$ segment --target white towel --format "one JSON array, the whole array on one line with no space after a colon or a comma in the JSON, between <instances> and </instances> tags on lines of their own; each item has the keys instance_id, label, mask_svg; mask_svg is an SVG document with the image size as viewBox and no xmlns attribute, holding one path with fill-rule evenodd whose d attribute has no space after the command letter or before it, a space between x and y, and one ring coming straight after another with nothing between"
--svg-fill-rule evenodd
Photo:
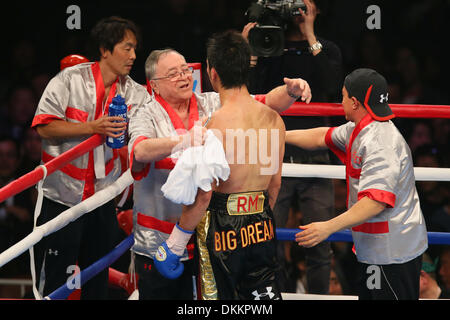
<instances>
[{"instance_id":1,"label":"white towel","mask_svg":"<svg viewBox=\"0 0 450 320\"><path fill-rule=\"evenodd\" d=\"M206 137L204 145L200 146L191 147L185 150L179 158L174 168L170 173L166 182L161 188L165 197L173 202L186 205L192 204L195 200L198 187L207 192L211 190L211 184L215 179L218 186L220 179L226 182L230 173L230 169L226 159L222 143L214 134L211 130L207 130Z\"/></svg>"}]
</instances>

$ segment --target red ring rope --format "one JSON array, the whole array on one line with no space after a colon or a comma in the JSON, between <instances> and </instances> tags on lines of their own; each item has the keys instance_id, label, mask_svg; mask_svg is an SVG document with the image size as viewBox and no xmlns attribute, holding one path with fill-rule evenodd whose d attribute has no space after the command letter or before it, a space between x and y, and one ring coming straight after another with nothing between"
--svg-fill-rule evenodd
<instances>
[{"instance_id":1,"label":"red ring rope","mask_svg":"<svg viewBox=\"0 0 450 320\"><path fill-rule=\"evenodd\" d=\"M63 167L75 159L96 147L104 142L104 138L100 135L96 134L73 148L65 152L59 156L44 164L47 169L47 176L51 174L55 171ZM37 168L12 182L0 189L0 203L12 196L13 196L34 185L44 177L44 170L40 167Z\"/></svg>"},{"instance_id":2,"label":"red ring rope","mask_svg":"<svg viewBox=\"0 0 450 320\"><path fill-rule=\"evenodd\" d=\"M397 117L408 118L450 118L450 106L444 105L410 105L390 104L390 106ZM296 102L288 109L280 114L287 116L343 116L344 112L340 103L312 103L308 104L300 102ZM72 149L67 151L58 157L46 163L47 175L51 174L55 171L63 167L76 158L103 143L103 137L97 134L91 137ZM44 175L43 169L39 167L34 170L19 178L0 189L0 203L8 198L34 185L42 179Z\"/></svg>"},{"instance_id":3,"label":"red ring rope","mask_svg":"<svg viewBox=\"0 0 450 320\"><path fill-rule=\"evenodd\" d=\"M446 105L417 105L395 104L389 104L396 117L405 118L450 118L450 106ZM342 105L339 103L311 103L307 104L302 102L296 102L288 109L280 114L286 116L344 116L344 111Z\"/></svg>"}]
</instances>

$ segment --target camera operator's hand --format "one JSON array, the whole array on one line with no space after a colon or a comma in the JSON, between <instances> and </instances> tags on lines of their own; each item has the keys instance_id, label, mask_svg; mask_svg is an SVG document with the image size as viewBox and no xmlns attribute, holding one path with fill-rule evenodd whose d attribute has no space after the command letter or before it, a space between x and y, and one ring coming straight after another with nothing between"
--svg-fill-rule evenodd
<instances>
[{"instance_id":1,"label":"camera operator's hand","mask_svg":"<svg viewBox=\"0 0 450 320\"><path fill-rule=\"evenodd\" d=\"M304 0L306 7L306 14L302 9L298 9L302 18L303 19L299 19L299 28L301 32L307 39L310 45L314 44L317 40L314 33L314 24L317 14L317 8L315 4L309 0Z\"/></svg>"},{"instance_id":2,"label":"camera operator's hand","mask_svg":"<svg viewBox=\"0 0 450 320\"><path fill-rule=\"evenodd\" d=\"M286 77L283 79L286 86L287 92L289 96L296 99L301 98L301 101L308 103L310 103L312 96L311 90L309 85L308 82L300 78L291 79Z\"/></svg>"},{"instance_id":3,"label":"camera operator's hand","mask_svg":"<svg viewBox=\"0 0 450 320\"><path fill-rule=\"evenodd\" d=\"M248 38L250 30L256 26L257 24L257 22L249 22L251 23L247 23L244 27L241 34L244 39L248 42L249 42L249 40ZM251 56L250 60L250 64L252 68L253 67L256 66L258 59L258 57L256 56Z\"/></svg>"},{"instance_id":4,"label":"camera operator's hand","mask_svg":"<svg viewBox=\"0 0 450 320\"><path fill-rule=\"evenodd\" d=\"M243 38L247 40L248 42L248 37L250 30L256 26L257 24L257 22L249 22L251 23L247 23L244 27L241 34L242 34Z\"/></svg>"}]
</instances>

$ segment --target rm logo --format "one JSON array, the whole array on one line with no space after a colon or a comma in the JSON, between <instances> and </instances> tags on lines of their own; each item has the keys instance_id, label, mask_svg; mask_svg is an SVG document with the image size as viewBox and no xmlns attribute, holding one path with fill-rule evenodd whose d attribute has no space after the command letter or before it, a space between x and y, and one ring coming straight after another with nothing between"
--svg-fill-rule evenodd
<instances>
[{"instance_id":1,"label":"rm logo","mask_svg":"<svg viewBox=\"0 0 450 320\"><path fill-rule=\"evenodd\" d=\"M231 194L228 199L227 204L227 210L230 215L243 215L261 213L264 208L264 201L265 197L263 192L248 192L250 193L245 193Z\"/></svg>"}]
</instances>

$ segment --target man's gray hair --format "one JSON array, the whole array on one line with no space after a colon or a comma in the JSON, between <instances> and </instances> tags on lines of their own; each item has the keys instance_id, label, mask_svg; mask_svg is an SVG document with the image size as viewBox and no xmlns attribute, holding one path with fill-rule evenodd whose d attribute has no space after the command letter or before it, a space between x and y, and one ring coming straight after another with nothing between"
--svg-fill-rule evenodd
<instances>
[{"instance_id":1,"label":"man's gray hair","mask_svg":"<svg viewBox=\"0 0 450 320\"><path fill-rule=\"evenodd\" d=\"M146 77L149 81L150 80L154 78L156 73L156 66L159 60L162 56L172 52L176 53L182 56L180 53L175 50L171 48L167 48L167 49L158 50L154 50L151 52L146 60L145 65L145 71Z\"/></svg>"}]
</instances>

